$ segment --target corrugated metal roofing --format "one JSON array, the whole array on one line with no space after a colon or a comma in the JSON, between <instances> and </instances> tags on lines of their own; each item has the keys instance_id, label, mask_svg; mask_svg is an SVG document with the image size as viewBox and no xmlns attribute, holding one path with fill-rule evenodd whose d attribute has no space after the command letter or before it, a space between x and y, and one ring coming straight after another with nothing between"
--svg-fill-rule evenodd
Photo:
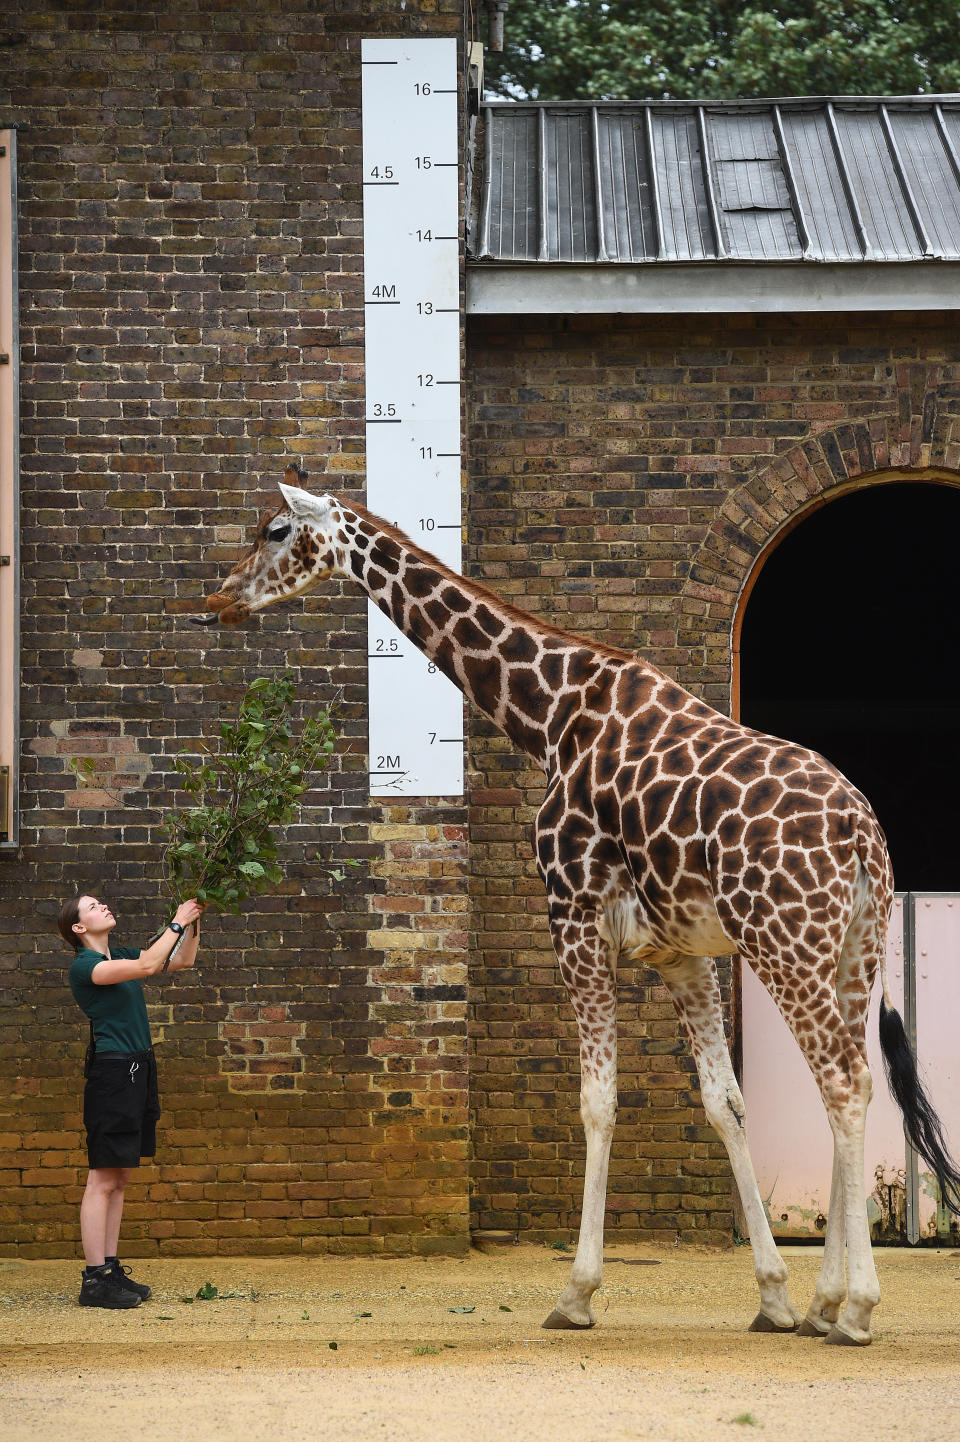
<instances>
[{"instance_id":1,"label":"corrugated metal roofing","mask_svg":"<svg viewBox=\"0 0 960 1442\"><path fill-rule=\"evenodd\" d=\"M480 224L470 246L475 259L508 262L608 262L799 261L830 262L960 260L960 96L710 102L494 103L484 106L486 136Z\"/></svg>"}]
</instances>

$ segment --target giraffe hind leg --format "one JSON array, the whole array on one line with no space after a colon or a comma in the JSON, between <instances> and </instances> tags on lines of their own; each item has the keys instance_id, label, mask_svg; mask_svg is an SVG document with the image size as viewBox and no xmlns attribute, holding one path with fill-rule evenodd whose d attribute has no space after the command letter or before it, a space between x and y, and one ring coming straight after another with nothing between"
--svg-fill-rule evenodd
<instances>
[{"instance_id":1,"label":"giraffe hind leg","mask_svg":"<svg viewBox=\"0 0 960 1442\"><path fill-rule=\"evenodd\" d=\"M801 1317L789 1295L786 1266L777 1250L760 1194L746 1139L746 1118L742 1095L736 1081L724 1033L718 981L714 961L709 957L679 956L666 963L657 964L689 1037L700 1077L702 1099L708 1119L725 1144L742 1201L754 1257L755 1273L761 1296L761 1309L749 1330L769 1332L795 1331Z\"/></svg>"},{"instance_id":2,"label":"giraffe hind leg","mask_svg":"<svg viewBox=\"0 0 960 1442\"><path fill-rule=\"evenodd\" d=\"M862 1059L866 1063L866 1029L870 998L879 961L876 918L871 901L849 928L839 958L835 986L837 1004L844 1023ZM835 1139L833 1173L822 1264L815 1292L800 1331L806 1336L826 1336L838 1323L846 1292L845 1250L846 1246L845 1210L840 1147Z\"/></svg>"},{"instance_id":3,"label":"giraffe hind leg","mask_svg":"<svg viewBox=\"0 0 960 1442\"><path fill-rule=\"evenodd\" d=\"M862 1346L871 1342L870 1319L880 1297L867 1219L864 1171L864 1131L872 1084L865 1057L866 1015L877 962L875 929L867 916L849 928L833 977L826 966L798 952L791 967L779 966L776 972L761 964L756 968L790 1026L817 1083L834 1137L834 1169L824 1257L815 1295L805 1319L804 1335L826 1334L826 1341ZM798 1002L780 978L807 976L803 1000ZM844 1242L848 1275L846 1288L843 1275ZM816 1026L809 1023L811 1014L817 1017Z\"/></svg>"}]
</instances>

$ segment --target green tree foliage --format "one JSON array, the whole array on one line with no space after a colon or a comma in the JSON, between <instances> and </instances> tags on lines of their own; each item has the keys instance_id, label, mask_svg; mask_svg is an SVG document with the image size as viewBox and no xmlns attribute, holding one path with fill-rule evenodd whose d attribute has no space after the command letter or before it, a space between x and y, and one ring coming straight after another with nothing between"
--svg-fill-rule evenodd
<instances>
[{"instance_id":1,"label":"green tree foliage","mask_svg":"<svg viewBox=\"0 0 960 1442\"><path fill-rule=\"evenodd\" d=\"M235 720L221 723L219 747L198 761L182 752L173 764L182 778L182 789L196 804L169 812L163 827L169 837L165 856L168 887L177 902L192 896L219 909L237 913L246 897L282 880L275 829L295 820L298 801L335 748L335 729L328 713L322 710L305 720L297 736L290 716L296 692L291 674L276 679L259 678L247 689Z\"/></svg>"},{"instance_id":2,"label":"green tree foliage","mask_svg":"<svg viewBox=\"0 0 960 1442\"><path fill-rule=\"evenodd\" d=\"M778 0L746 6L726 0L516 0L512 0L505 20L505 52L486 56L488 94L515 98L564 99L687 99L809 95L945 93L960 90L960 0Z\"/></svg>"}]
</instances>

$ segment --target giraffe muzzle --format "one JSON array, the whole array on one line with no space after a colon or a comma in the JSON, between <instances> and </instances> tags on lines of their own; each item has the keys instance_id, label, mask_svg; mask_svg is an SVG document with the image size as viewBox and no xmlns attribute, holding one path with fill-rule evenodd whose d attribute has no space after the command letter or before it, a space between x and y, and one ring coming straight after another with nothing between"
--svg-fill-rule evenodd
<instances>
[{"instance_id":1,"label":"giraffe muzzle","mask_svg":"<svg viewBox=\"0 0 960 1442\"><path fill-rule=\"evenodd\" d=\"M235 601L220 593L215 593L207 597L207 607L209 614L189 618L192 624L203 626L215 625L219 622L228 625L239 625L246 621L251 613L251 608L246 603Z\"/></svg>"}]
</instances>

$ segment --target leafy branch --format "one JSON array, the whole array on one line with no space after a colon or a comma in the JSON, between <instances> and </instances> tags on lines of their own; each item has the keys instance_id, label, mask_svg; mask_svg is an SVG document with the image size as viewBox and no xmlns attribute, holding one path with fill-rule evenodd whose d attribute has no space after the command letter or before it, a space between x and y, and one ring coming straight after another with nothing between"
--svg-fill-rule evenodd
<instances>
[{"instance_id":1,"label":"leafy branch","mask_svg":"<svg viewBox=\"0 0 960 1442\"><path fill-rule=\"evenodd\" d=\"M220 723L220 745L214 752L204 744L200 762L182 752L173 763L185 793L194 799L194 806L169 812L162 828L170 836L164 853L168 887L176 902L193 895L202 903L237 914L246 898L282 881L275 829L295 820L298 802L335 749L336 732L328 710L321 710L306 719L296 736L290 715L297 691L290 672L278 679L260 677L248 687L234 720Z\"/></svg>"}]
</instances>

